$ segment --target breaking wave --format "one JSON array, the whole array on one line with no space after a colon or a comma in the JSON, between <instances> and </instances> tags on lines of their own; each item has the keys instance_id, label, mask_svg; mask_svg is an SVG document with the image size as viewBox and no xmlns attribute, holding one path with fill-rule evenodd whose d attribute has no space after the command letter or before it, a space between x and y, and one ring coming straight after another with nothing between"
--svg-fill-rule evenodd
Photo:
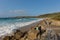
<instances>
[{"instance_id":1,"label":"breaking wave","mask_svg":"<svg viewBox=\"0 0 60 40\"><path fill-rule=\"evenodd\" d=\"M38 22L41 20L44 20L42 19L38 19L36 20L35 20L27 22L21 22L9 23L5 23L2 25L0 25L0 36L4 36L4 35L12 33L14 29L15 29L25 26L29 25L33 23ZM20 20L16 20L19 21L23 19L18 19Z\"/></svg>"}]
</instances>

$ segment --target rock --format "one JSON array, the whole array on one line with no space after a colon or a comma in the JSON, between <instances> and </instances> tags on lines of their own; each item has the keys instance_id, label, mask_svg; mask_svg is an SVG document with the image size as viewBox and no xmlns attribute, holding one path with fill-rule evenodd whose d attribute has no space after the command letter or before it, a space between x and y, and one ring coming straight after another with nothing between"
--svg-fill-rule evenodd
<instances>
[{"instance_id":1,"label":"rock","mask_svg":"<svg viewBox=\"0 0 60 40\"><path fill-rule=\"evenodd\" d=\"M37 27L33 27L32 29L28 31L23 33L18 30L15 32L13 36L6 36L2 39L5 40L57 40L57 36L55 32L54 31L49 29L44 30L40 30L42 31L42 34L40 34L40 31L35 29Z\"/></svg>"},{"instance_id":2,"label":"rock","mask_svg":"<svg viewBox=\"0 0 60 40\"><path fill-rule=\"evenodd\" d=\"M40 38L40 30L38 30L40 29L36 30L36 27L32 27L34 28L31 28L31 30L29 30L26 36L27 37L26 40L37 40L35 39L39 40ZM43 34L45 31L45 30L41 30ZM39 28L39 27L38 26L38 28ZM38 39L38 37L39 37L39 38Z\"/></svg>"},{"instance_id":3,"label":"rock","mask_svg":"<svg viewBox=\"0 0 60 40\"><path fill-rule=\"evenodd\" d=\"M46 40L58 40L57 37L56 33L51 29L47 29L45 33L40 37L42 37Z\"/></svg>"},{"instance_id":4,"label":"rock","mask_svg":"<svg viewBox=\"0 0 60 40\"><path fill-rule=\"evenodd\" d=\"M3 40L58 40L57 37L56 33L54 32L54 30L52 30L53 29L47 28L50 27L51 24L51 21L48 20L48 21L45 20L45 21L44 20L39 23L37 26L33 27L27 31L24 32L22 32L20 30L15 30L14 35L11 36L6 36L3 38ZM49 26L47 27L47 26ZM47 23L46 23L47 22Z\"/></svg>"},{"instance_id":5,"label":"rock","mask_svg":"<svg viewBox=\"0 0 60 40\"><path fill-rule=\"evenodd\" d=\"M40 30L38 30L40 29L36 30L36 27L31 28L29 31L23 33L19 30L15 30L17 31L13 33L15 34L11 36L6 36L2 39L5 40L18 40L16 39L21 40L40 40ZM43 34L44 31L45 30L41 30ZM39 27L38 26L38 28L39 28Z\"/></svg>"},{"instance_id":6,"label":"rock","mask_svg":"<svg viewBox=\"0 0 60 40\"><path fill-rule=\"evenodd\" d=\"M2 39L4 40L9 40L9 36L5 36L6 37Z\"/></svg>"},{"instance_id":7,"label":"rock","mask_svg":"<svg viewBox=\"0 0 60 40\"><path fill-rule=\"evenodd\" d=\"M16 30L16 32L14 32L14 35L8 36L8 35L3 38L3 40L13 40L18 39L22 36L22 32L20 30Z\"/></svg>"}]
</instances>

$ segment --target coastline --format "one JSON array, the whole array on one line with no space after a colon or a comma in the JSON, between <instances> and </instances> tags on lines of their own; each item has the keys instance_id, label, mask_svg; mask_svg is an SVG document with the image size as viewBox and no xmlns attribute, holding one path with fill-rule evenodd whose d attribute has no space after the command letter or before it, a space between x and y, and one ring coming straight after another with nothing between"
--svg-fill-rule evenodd
<instances>
[{"instance_id":1,"label":"coastline","mask_svg":"<svg viewBox=\"0 0 60 40\"><path fill-rule=\"evenodd\" d=\"M0 40L2 40L2 38L6 37L4 36L9 36L13 35L13 33L17 30L21 30L19 31L23 32L27 31L31 29L31 27L33 27L37 26L40 22L41 20L39 18L39 20L31 24L21 27L19 27L13 30L14 31L10 34L7 34L0 37ZM42 18L42 20L43 20L43 19Z\"/></svg>"},{"instance_id":2,"label":"coastline","mask_svg":"<svg viewBox=\"0 0 60 40\"><path fill-rule=\"evenodd\" d=\"M37 26L40 22L42 20L43 20L42 18L39 22L39 20L31 24L24 26L20 28L17 29L19 29L23 32L27 31L30 30L31 27L33 27ZM25 31L23 31L23 30L24 30Z\"/></svg>"},{"instance_id":3,"label":"coastline","mask_svg":"<svg viewBox=\"0 0 60 40\"><path fill-rule=\"evenodd\" d=\"M22 32L28 31L31 27L34 27L38 25L40 21L33 23L29 25L19 28Z\"/></svg>"},{"instance_id":4,"label":"coastline","mask_svg":"<svg viewBox=\"0 0 60 40\"><path fill-rule=\"evenodd\" d=\"M40 39L40 36L38 35L39 38L38 39L36 39L38 37L36 36L39 32L38 30L35 30L36 27L40 27L41 26L42 28L43 35L41 36L42 38L41 39L46 39L45 37L48 36L47 39L50 39L50 36L49 36L51 34L52 37L53 37L52 40L54 40L54 39L57 40L57 36L58 34L56 34L56 31L52 30L53 28L55 28L55 26L51 25L53 28L50 28L50 26L48 27L46 26L47 24L44 26L44 22L47 21L47 20L44 21L44 20L41 20L26 26L20 28L15 29L13 35L10 36L9 35L7 35L3 38L3 40L9 40L9 38L11 38L11 40L16 40L17 38L18 40L28 40L29 38L30 40L34 40L35 38L36 40ZM47 29L45 29L45 26L46 26ZM27 39L24 38L29 37ZM49 20L48 23L51 21ZM46 33L49 33L46 35ZM55 36L54 38L53 36ZM43 23L41 24L41 23ZM39 26L39 25L41 25ZM31 29L31 28L33 28ZM45 31L45 30L47 30ZM20 37L22 37L20 38ZM43 27L44 27L44 28ZM48 29L48 30L47 29ZM44 32L43 31L44 31ZM1 40L1 39L0 40Z\"/></svg>"}]
</instances>

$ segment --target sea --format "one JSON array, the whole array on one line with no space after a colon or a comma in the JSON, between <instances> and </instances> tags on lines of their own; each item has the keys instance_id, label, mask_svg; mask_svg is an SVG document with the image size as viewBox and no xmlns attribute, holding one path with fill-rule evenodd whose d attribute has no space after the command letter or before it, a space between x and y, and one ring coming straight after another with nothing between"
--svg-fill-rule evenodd
<instances>
[{"instance_id":1,"label":"sea","mask_svg":"<svg viewBox=\"0 0 60 40\"><path fill-rule=\"evenodd\" d=\"M9 34L15 29L26 26L39 21L43 19L41 18L0 18L0 36L5 36L3 35Z\"/></svg>"}]
</instances>

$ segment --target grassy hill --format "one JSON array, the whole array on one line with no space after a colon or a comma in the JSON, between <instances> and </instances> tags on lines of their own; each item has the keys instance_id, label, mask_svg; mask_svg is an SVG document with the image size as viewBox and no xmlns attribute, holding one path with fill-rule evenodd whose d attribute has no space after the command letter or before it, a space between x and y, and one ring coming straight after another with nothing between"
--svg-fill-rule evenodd
<instances>
[{"instance_id":1,"label":"grassy hill","mask_svg":"<svg viewBox=\"0 0 60 40\"><path fill-rule=\"evenodd\" d=\"M53 13L41 15L37 16L39 18L50 18L58 20L60 20L60 12L56 12L58 13Z\"/></svg>"},{"instance_id":2,"label":"grassy hill","mask_svg":"<svg viewBox=\"0 0 60 40\"><path fill-rule=\"evenodd\" d=\"M58 20L60 20L60 12L55 12L57 13L50 13L41 15L35 16L22 16L12 17L15 18L50 18Z\"/></svg>"}]
</instances>

